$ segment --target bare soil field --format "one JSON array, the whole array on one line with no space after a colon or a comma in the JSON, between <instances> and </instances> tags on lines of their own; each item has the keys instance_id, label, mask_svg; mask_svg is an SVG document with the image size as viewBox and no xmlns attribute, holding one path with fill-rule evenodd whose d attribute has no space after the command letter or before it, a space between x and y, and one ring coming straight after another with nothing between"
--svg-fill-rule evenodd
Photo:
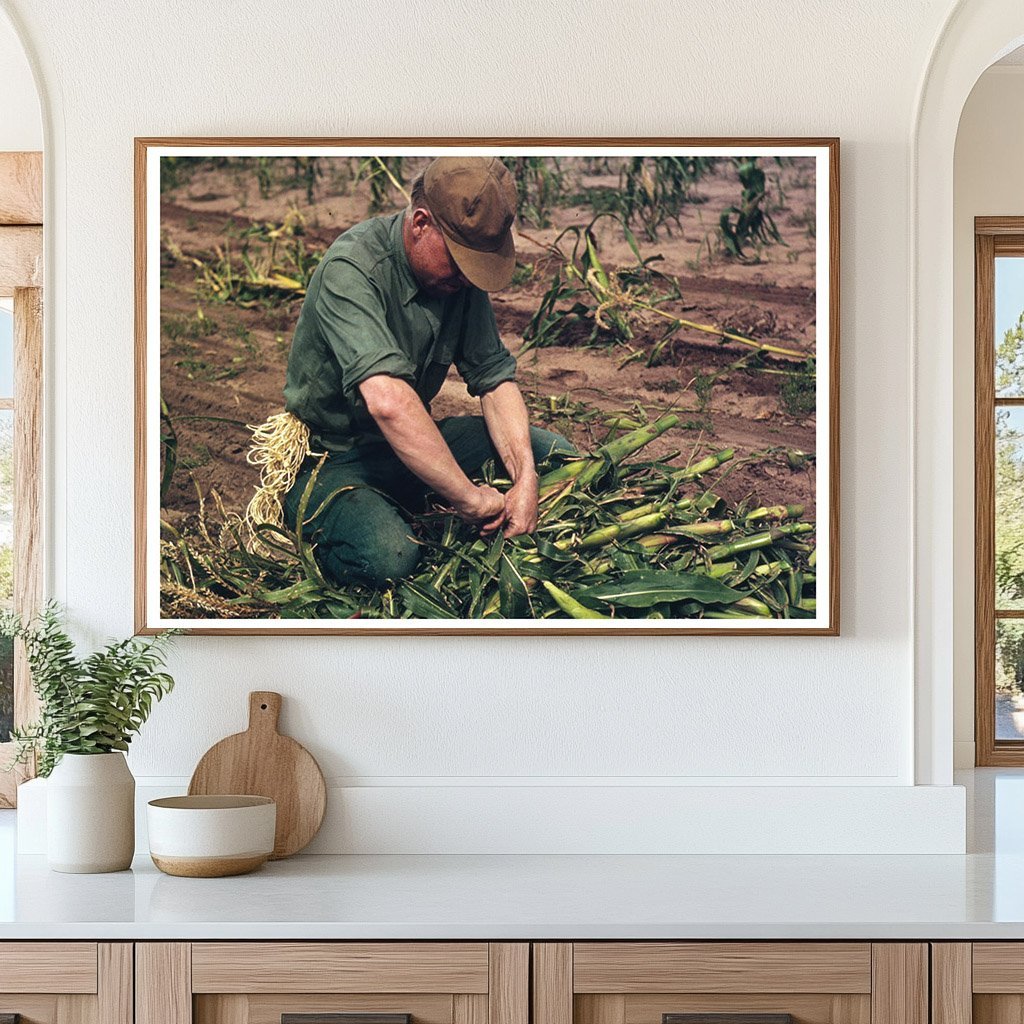
<instances>
[{"instance_id":1,"label":"bare soil field","mask_svg":"<svg viewBox=\"0 0 1024 1024\"><path fill-rule=\"evenodd\" d=\"M562 344L523 352L523 333L549 286L556 266L548 248L566 227L589 224L595 211L583 200L618 185L616 174L575 174L569 204L552 208L549 227L522 224L516 241L520 268L512 287L491 297L502 337L519 359L520 381L535 421L563 432L584 450L603 442L609 428L592 411L651 419L668 409L680 414L682 425L654 443L643 457L665 457L681 464L722 448L736 448L737 460L712 487L731 503L748 497L754 504L804 504L808 522L815 518L815 414L812 391L800 390L800 359L764 357L752 368L750 347L683 328L658 364L649 365L621 345L586 346L590 325L565 331ZM243 306L213 298L196 263L213 263L225 252L241 252L243 234L259 226L279 227L288 217L302 225L301 242L307 253L321 253L342 231L370 215L368 186L338 171L316 181L311 203L303 181L279 182L261 192L256 176L245 168L204 166L163 190L161 209L161 393L177 443L177 465L164 501L164 514L172 523L196 514L199 498L216 490L228 511L240 511L251 496L258 474L245 460L251 425L282 409L287 354L302 298ZM750 262L727 257L715 240L719 213L740 196L734 167L723 161L698 182L678 221L659 228L654 241L635 230L643 257L661 255L657 270L677 280L682 298L664 306L675 315L815 356L815 192L811 161L796 158L785 165L768 167L771 212L783 242L764 246ZM601 260L609 270L637 263L617 223L606 217L594 226ZM431 410L438 417L479 411L453 370ZM743 464L742 456L773 449L773 457ZM645 358L653 340L638 336L633 346ZM391 210L404 202L393 190Z\"/></svg>"}]
</instances>

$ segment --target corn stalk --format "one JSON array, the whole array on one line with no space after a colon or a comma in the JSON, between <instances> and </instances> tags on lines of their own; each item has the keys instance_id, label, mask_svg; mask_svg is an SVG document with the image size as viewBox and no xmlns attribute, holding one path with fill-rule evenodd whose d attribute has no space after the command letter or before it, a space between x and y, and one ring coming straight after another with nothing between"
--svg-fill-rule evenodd
<instances>
[{"instance_id":1,"label":"corn stalk","mask_svg":"<svg viewBox=\"0 0 1024 1024\"><path fill-rule=\"evenodd\" d=\"M540 477L541 500L538 527L530 536L482 538L445 509L429 509L411 520L411 528L423 551L416 574L384 590L326 579L317 559L317 509L310 508L313 483L306 487L300 503L298 531L282 526L259 527L260 546L247 545L238 521L214 501L217 521L183 530L163 524L161 551L162 606L165 617L508 619L591 618L595 619L808 618L815 614L814 523L804 521L800 506L731 506L714 493L711 477L736 461L730 449L695 458L688 467L638 459L644 448L676 427L679 418L669 415L606 443L589 455L547 468ZM746 459L783 462L785 453L772 451Z\"/></svg>"},{"instance_id":2,"label":"corn stalk","mask_svg":"<svg viewBox=\"0 0 1024 1024\"><path fill-rule=\"evenodd\" d=\"M584 227L573 225L563 231L548 248L559 260L559 266L536 312L523 332L524 350L563 343L564 330L573 321L589 323L592 329L587 344L600 342L629 346L639 336L647 337L660 326L649 363L653 363L665 350L668 342L682 329L715 336L723 342L742 344L758 353L805 361L809 358L806 351L757 340L716 326L687 319L662 306L682 298L676 281L655 269L654 264L663 258L659 255L642 257L636 238L626 223L614 215L601 214ZM633 267L609 271L600 259L594 225L607 216L621 225L626 240L638 261ZM574 239L571 249L565 252L560 242L568 236Z\"/></svg>"}]
</instances>

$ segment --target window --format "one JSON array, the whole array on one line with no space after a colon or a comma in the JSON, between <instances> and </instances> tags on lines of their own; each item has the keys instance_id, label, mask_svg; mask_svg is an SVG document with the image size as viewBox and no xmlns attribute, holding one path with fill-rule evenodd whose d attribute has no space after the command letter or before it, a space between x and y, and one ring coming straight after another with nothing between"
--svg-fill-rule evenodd
<instances>
[{"instance_id":1,"label":"window","mask_svg":"<svg viewBox=\"0 0 1024 1024\"><path fill-rule=\"evenodd\" d=\"M13 301L0 296L0 606L12 607L27 618L38 610L41 599L42 567L40 543L41 449L40 425L41 411L42 325L41 290L37 288L15 288ZM9 742L11 727L35 718L35 705L23 652L0 639L0 767L6 768L15 750ZM13 805L16 778L12 773L0 772L0 806Z\"/></svg>"},{"instance_id":2,"label":"window","mask_svg":"<svg viewBox=\"0 0 1024 1024\"><path fill-rule=\"evenodd\" d=\"M0 300L0 607L9 608L13 606L14 586L13 580L14 492L14 444L13 421L14 412L13 359L14 334L13 325L13 303L7 300ZM14 723L14 649L12 641L0 637L0 744L8 742Z\"/></svg>"},{"instance_id":3,"label":"window","mask_svg":"<svg viewBox=\"0 0 1024 1024\"><path fill-rule=\"evenodd\" d=\"M35 614L40 607L42 590L41 519L42 307L42 159L40 153L0 153L0 606L13 608L26 618ZM0 768L7 767L15 751L9 741L11 728L35 719L36 707L23 650L0 640ZM0 772L0 807L15 803L17 781L27 773Z\"/></svg>"},{"instance_id":4,"label":"window","mask_svg":"<svg viewBox=\"0 0 1024 1024\"><path fill-rule=\"evenodd\" d=\"M1024 765L1024 218L977 218L976 223L976 606L975 629L976 665L976 758L978 765Z\"/></svg>"}]
</instances>

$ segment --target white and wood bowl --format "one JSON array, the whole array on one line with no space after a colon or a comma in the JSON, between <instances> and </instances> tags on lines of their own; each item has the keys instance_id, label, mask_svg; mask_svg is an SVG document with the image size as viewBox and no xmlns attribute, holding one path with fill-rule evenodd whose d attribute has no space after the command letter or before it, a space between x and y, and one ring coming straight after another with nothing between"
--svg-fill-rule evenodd
<instances>
[{"instance_id":1,"label":"white and wood bowl","mask_svg":"<svg viewBox=\"0 0 1024 1024\"><path fill-rule=\"evenodd\" d=\"M261 866L273 852L275 840L276 803L268 797L245 795L198 795L162 798L150 801L147 810L150 851L154 865L167 874L188 877L222 877L247 873Z\"/></svg>"}]
</instances>

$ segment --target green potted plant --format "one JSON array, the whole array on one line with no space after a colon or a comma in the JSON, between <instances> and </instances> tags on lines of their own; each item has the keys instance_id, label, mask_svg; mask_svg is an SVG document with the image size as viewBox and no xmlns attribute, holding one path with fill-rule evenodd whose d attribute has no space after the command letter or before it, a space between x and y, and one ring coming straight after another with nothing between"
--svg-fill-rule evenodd
<instances>
[{"instance_id":1,"label":"green potted plant","mask_svg":"<svg viewBox=\"0 0 1024 1024\"><path fill-rule=\"evenodd\" d=\"M47 777L47 853L51 869L66 872L102 872L128 869L134 853L134 779L123 756L134 734L148 718L154 704L173 688L173 679L162 669L171 632L151 638L132 638L112 643L80 659L63 625L58 607L51 602L35 620L26 624L14 612L0 612L0 635L24 641L32 683L40 702L39 721L11 733L17 749L14 765L36 755L38 775Z\"/></svg>"}]
</instances>

